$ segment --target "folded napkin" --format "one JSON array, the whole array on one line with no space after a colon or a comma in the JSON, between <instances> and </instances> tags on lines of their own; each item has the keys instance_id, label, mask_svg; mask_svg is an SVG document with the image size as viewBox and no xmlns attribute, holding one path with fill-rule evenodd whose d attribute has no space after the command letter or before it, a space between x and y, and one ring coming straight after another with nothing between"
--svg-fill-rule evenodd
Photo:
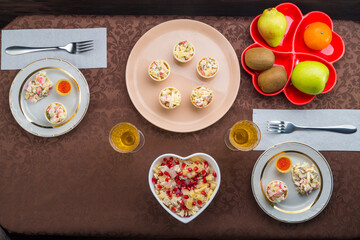
<instances>
[{"instance_id":1,"label":"folded napkin","mask_svg":"<svg viewBox=\"0 0 360 240\"><path fill-rule=\"evenodd\" d=\"M277 110L253 109L253 121L259 126L261 133L261 142L255 150L264 150L276 144L284 142L293 141L305 143L318 150L335 151L360 151L360 110ZM310 130L300 130L285 134L284 133L280 134L267 131L267 122L272 120L277 120L290 121L297 125L312 126L350 125L354 125L358 129L356 133L350 134L345 134L326 131Z\"/></svg>"},{"instance_id":2,"label":"folded napkin","mask_svg":"<svg viewBox=\"0 0 360 240\"><path fill-rule=\"evenodd\" d=\"M21 69L30 63L42 58L58 58L69 62L80 68L107 68L107 51L106 28L90 28L88 29L38 29L16 30L2 30L1 51L1 69L6 70ZM5 53L5 48L12 46L48 47L55 46L63 46L71 42L85 41L87 40L94 40L94 50L78 54L71 54L65 51L47 51L23 54L21 55L10 55Z\"/></svg>"}]
</instances>

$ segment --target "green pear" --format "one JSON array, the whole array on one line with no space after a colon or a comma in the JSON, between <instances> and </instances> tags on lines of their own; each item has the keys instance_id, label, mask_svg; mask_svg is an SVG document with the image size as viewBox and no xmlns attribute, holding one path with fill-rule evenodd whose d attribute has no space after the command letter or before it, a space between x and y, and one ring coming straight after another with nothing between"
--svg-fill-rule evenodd
<instances>
[{"instance_id":1,"label":"green pear","mask_svg":"<svg viewBox=\"0 0 360 240\"><path fill-rule=\"evenodd\" d=\"M262 37L266 42L266 43L272 47L277 47L281 42L284 36L286 30L287 24L285 16L274 8L268 8L270 9L265 9L263 13L258 20L257 26L259 32Z\"/></svg>"},{"instance_id":2,"label":"green pear","mask_svg":"<svg viewBox=\"0 0 360 240\"><path fill-rule=\"evenodd\" d=\"M329 69L323 64L319 62L315 61L304 61L297 64L293 70L291 77L291 81L295 88L296 88L302 92L312 95L316 95L321 93L324 89L329 77Z\"/></svg>"}]
</instances>

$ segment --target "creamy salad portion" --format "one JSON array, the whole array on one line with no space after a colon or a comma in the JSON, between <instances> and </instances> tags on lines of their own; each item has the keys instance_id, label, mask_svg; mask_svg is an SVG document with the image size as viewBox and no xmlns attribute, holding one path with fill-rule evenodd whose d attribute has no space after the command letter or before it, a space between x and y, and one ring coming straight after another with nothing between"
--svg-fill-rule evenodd
<instances>
[{"instance_id":1,"label":"creamy salad portion","mask_svg":"<svg viewBox=\"0 0 360 240\"><path fill-rule=\"evenodd\" d=\"M46 109L45 114L46 118L50 123L54 124L58 124L62 122L66 119L67 113L67 112L64 106L60 103L51 103Z\"/></svg>"},{"instance_id":2,"label":"creamy salad portion","mask_svg":"<svg viewBox=\"0 0 360 240\"><path fill-rule=\"evenodd\" d=\"M50 89L52 89L53 85L53 84L46 75L46 71L41 71L36 74L35 78L28 83L25 89L25 99L26 99L33 103L36 103L40 100L48 96L49 94Z\"/></svg>"},{"instance_id":3,"label":"creamy salad portion","mask_svg":"<svg viewBox=\"0 0 360 240\"><path fill-rule=\"evenodd\" d=\"M306 194L306 195L310 194L313 190L318 189L321 185L319 178L319 175L315 168L314 164L311 165L307 162L300 162L302 163L297 163L292 169L292 178L298 192L303 195Z\"/></svg>"}]
</instances>

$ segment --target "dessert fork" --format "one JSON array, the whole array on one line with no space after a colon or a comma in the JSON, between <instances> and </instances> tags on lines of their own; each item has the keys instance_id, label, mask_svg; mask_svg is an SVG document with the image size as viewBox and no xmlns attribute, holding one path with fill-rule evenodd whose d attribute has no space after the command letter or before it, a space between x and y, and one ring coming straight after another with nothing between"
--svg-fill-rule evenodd
<instances>
[{"instance_id":1,"label":"dessert fork","mask_svg":"<svg viewBox=\"0 0 360 240\"><path fill-rule=\"evenodd\" d=\"M89 41L73 42L72 42L64 46L46 47L37 47L17 46L12 46L5 49L5 53L12 55L16 55L28 53L41 51L60 50L64 50L72 54L77 54L93 50L94 48L93 40L87 40Z\"/></svg>"},{"instance_id":2,"label":"dessert fork","mask_svg":"<svg viewBox=\"0 0 360 240\"><path fill-rule=\"evenodd\" d=\"M267 127L268 131L279 133L290 133L296 130L302 129L303 130L320 130L329 131L349 134L354 133L358 130L355 126L351 125L340 125L336 126L318 127L298 126L288 121L268 121L267 123Z\"/></svg>"}]
</instances>

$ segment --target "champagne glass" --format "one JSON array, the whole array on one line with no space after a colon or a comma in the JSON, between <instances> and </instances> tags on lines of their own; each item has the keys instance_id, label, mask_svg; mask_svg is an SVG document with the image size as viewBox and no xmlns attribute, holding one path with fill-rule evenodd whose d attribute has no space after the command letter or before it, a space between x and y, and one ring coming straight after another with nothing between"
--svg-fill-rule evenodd
<instances>
[{"instance_id":1,"label":"champagne glass","mask_svg":"<svg viewBox=\"0 0 360 240\"><path fill-rule=\"evenodd\" d=\"M247 120L243 120L235 123L231 128L227 130L224 140L227 147L232 150L235 151L248 151L252 150L259 144L261 137L261 133L259 128L254 122Z\"/></svg>"},{"instance_id":2,"label":"champagne glass","mask_svg":"<svg viewBox=\"0 0 360 240\"><path fill-rule=\"evenodd\" d=\"M115 150L121 153L134 153L140 150L143 146L145 142L145 138L142 132L136 128L133 124L126 122L121 122L114 126L111 130L109 136L109 140L111 145L114 149Z\"/></svg>"}]
</instances>

